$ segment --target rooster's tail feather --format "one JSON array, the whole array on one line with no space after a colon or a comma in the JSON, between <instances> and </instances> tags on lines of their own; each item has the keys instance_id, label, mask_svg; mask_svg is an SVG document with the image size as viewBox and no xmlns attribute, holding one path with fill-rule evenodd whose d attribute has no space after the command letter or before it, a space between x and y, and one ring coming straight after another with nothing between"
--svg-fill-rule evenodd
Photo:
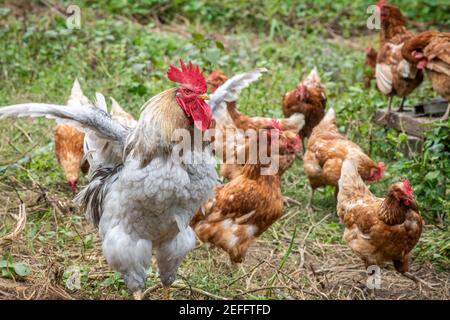
<instances>
[{"instance_id":1,"label":"rooster's tail feather","mask_svg":"<svg viewBox=\"0 0 450 320\"><path fill-rule=\"evenodd\" d=\"M90 183L78 193L74 200L77 203L85 210L87 219L91 221L97 228L103 211L103 209L105 196L107 195L111 186L118 178L118 174L123 167L123 164L115 166L105 166L96 168L90 176Z\"/></svg>"}]
</instances>

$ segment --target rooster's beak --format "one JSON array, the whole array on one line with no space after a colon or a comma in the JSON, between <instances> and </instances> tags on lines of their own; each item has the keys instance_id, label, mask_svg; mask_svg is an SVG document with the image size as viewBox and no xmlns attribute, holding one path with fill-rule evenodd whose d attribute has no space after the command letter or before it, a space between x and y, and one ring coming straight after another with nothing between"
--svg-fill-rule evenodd
<instances>
[{"instance_id":1,"label":"rooster's beak","mask_svg":"<svg viewBox=\"0 0 450 320\"><path fill-rule=\"evenodd\" d=\"M199 95L198 97L203 100L208 100L209 98L210 97L206 94L202 94L204 95Z\"/></svg>"}]
</instances>

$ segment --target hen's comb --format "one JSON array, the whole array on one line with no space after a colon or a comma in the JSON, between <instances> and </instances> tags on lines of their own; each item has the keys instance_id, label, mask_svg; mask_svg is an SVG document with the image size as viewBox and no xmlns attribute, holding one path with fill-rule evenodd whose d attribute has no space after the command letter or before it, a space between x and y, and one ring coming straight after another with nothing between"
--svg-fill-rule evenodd
<instances>
[{"instance_id":1,"label":"hen's comb","mask_svg":"<svg viewBox=\"0 0 450 320\"><path fill-rule=\"evenodd\" d=\"M167 72L168 77L171 81L183 84L188 88L197 93L202 94L207 92L207 86L205 78L203 74L200 70L198 64L194 67L190 60L187 67L182 59L180 59L180 63L181 69L179 69L173 65L170 65Z\"/></svg>"},{"instance_id":2,"label":"hen's comb","mask_svg":"<svg viewBox=\"0 0 450 320\"><path fill-rule=\"evenodd\" d=\"M385 166L384 162L379 162L378 165L379 171L379 175L382 179L383 176L384 178Z\"/></svg>"},{"instance_id":3,"label":"hen's comb","mask_svg":"<svg viewBox=\"0 0 450 320\"><path fill-rule=\"evenodd\" d=\"M413 195L413 190L411 185L408 179L403 179L405 180L402 180L403 185L403 189L406 195L411 196Z\"/></svg>"},{"instance_id":4,"label":"hen's comb","mask_svg":"<svg viewBox=\"0 0 450 320\"><path fill-rule=\"evenodd\" d=\"M377 7L382 8L385 4L385 0L379 0L378 4L377 2Z\"/></svg>"},{"instance_id":5,"label":"hen's comb","mask_svg":"<svg viewBox=\"0 0 450 320\"><path fill-rule=\"evenodd\" d=\"M281 130L282 132L280 123L277 119L273 118L272 117L271 123L273 127L277 130L281 132Z\"/></svg>"}]
</instances>

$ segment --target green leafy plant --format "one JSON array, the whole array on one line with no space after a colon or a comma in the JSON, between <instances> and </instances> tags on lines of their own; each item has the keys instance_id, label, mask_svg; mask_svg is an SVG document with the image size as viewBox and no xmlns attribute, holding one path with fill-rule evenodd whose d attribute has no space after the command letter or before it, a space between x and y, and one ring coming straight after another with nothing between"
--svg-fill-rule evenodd
<instances>
[{"instance_id":1,"label":"green leafy plant","mask_svg":"<svg viewBox=\"0 0 450 320\"><path fill-rule=\"evenodd\" d=\"M23 278L27 276L31 273L29 266L25 263L21 262L14 262L11 257L1 256L0 259L0 273L1 277L6 278L17 278L15 277Z\"/></svg>"}]
</instances>

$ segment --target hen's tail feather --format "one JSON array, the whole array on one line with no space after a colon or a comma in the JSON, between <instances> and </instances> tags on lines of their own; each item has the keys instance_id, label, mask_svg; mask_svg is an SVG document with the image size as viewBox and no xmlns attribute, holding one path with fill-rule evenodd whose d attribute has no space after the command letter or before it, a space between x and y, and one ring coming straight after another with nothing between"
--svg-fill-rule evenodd
<instances>
[{"instance_id":1,"label":"hen's tail feather","mask_svg":"<svg viewBox=\"0 0 450 320\"><path fill-rule=\"evenodd\" d=\"M301 113L294 113L288 118L282 119L280 120L281 124L285 126L290 130L299 131L304 127L305 123L305 116ZM282 129L285 130L287 129Z\"/></svg>"},{"instance_id":2,"label":"hen's tail feather","mask_svg":"<svg viewBox=\"0 0 450 320\"><path fill-rule=\"evenodd\" d=\"M111 186L118 178L118 173L123 169L123 163L116 166L105 166L96 168L90 175L90 183L79 192L75 198L74 201L79 204L86 213L86 216L97 228L103 211L105 197L108 193Z\"/></svg>"},{"instance_id":3,"label":"hen's tail feather","mask_svg":"<svg viewBox=\"0 0 450 320\"><path fill-rule=\"evenodd\" d=\"M82 105L69 107L60 105L40 103L24 103L0 108L0 118L11 117L22 117L26 116L37 117L44 116L48 118L56 119L58 123L68 123L85 133L90 133L95 132L100 138L112 140L124 145L128 131L118 121L114 119L107 113L99 108L82 106Z\"/></svg>"},{"instance_id":4,"label":"hen's tail feather","mask_svg":"<svg viewBox=\"0 0 450 320\"><path fill-rule=\"evenodd\" d=\"M236 101L239 94L241 90L245 88L253 82L259 79L262 73L269 71L265 68L260 68L244 73L238 74L229 79L216 90L210 97L208 104L211 108L213 112L214 117L218 111L224 107L225 107L224 102Z\"/></svg>"},{"instance_id":5,"label":"hen's tail feather","mask_svg":"<svg viewBox=\"0 0 450 320\"><path fill-rule=\"evenodd\" d=\"M335 121L336 116L335 114L335 110L333 108L329 108L329 109L322 120L322 121L327 122Z\"/></svg>"},{"instance_id":6,"label":"hen's tail feather","mask_svg":"<svg viewBox=\"0 0 450 320\"><path fill-rule=\"evenodd\" d=\"M370 192L368 188L362 179L358 171L357 164L354 159L345 159L342 164L340 178L338 182L339 190L339 194L345 191L346 190L352 190L352 192L358 193L362 192L363 193ZM355 188L356 185L359 188ZM339 195L338 196L339 201Z\"/></svg>"},{"instance_id":7,"label":"hen's tail feather","mask_svg":"<svg viewBox=\"0 0 450 320\"><path fill-rule=\"evenodd\" d=\"M90 104L89 100L84 94L81 88L79 81L75 79L72 87L70 96L67 102L68 107L69 106L75 106L75 107L81 104L82 105L88 106Z\"/></svg>"},{"instance_id":8,"label":"hen's tail feather","mask_svg":"<svg viewBox=\"0 0 450 320\"><path fill-rule=\"evenodd\" d=\"M96 107L99 108L104 111L107 112L107 107L106 100L103 94L98 92L96 92L95 97L96 95L95 101L95 103L94 101Z\"/></svg>"}]
</instances>

